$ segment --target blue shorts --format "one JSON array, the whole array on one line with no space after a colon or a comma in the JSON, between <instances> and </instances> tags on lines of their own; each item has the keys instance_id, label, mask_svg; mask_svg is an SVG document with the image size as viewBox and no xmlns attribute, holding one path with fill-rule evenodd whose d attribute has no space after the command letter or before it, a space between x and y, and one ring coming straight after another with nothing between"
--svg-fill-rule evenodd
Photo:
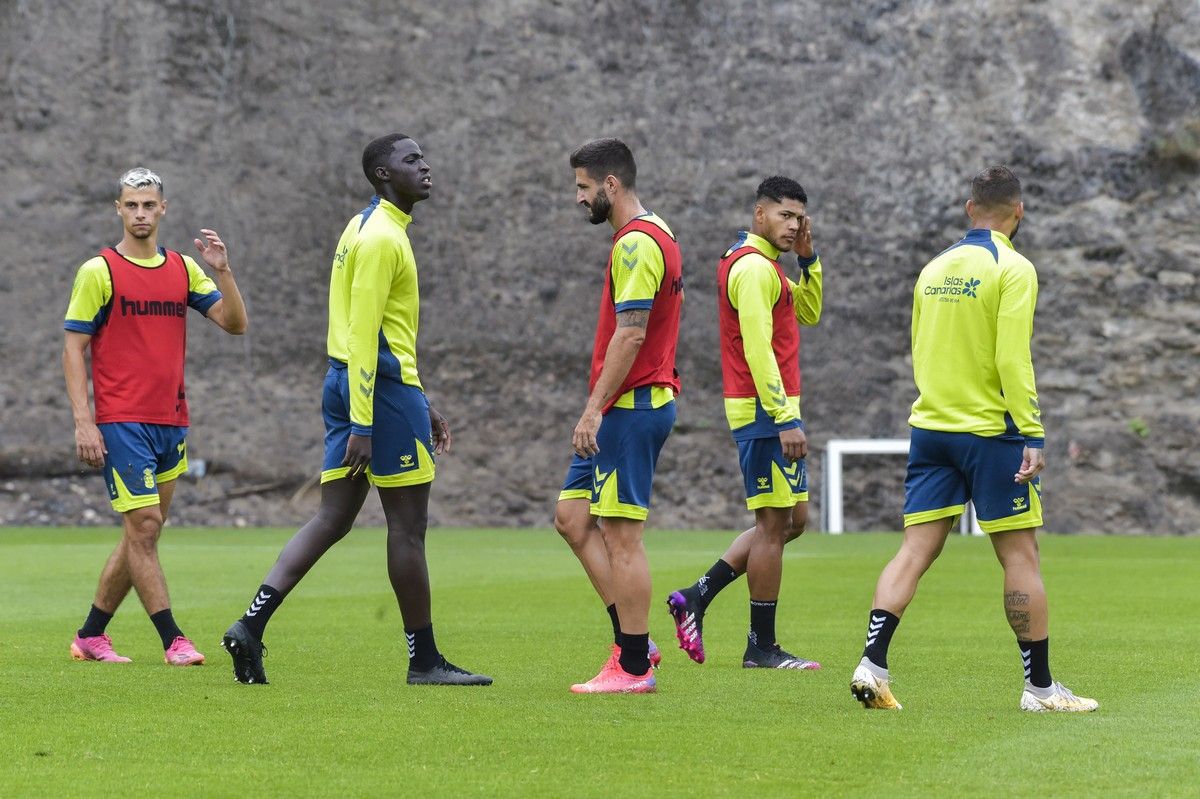
<instances>
[{"instance_id":1,"label":"blue shorts","mask_svg":"<svg viewBox=\"0 0 1200 799\"><path fill-rule=\"evenodd\" d=\"M603 418L597 437L599 452L590 458L573 457L559 499L589 499L591 514L596 516L644 520L648 517L654 472L659 454L673 426L676 416L676 407L673 401L655 409L629 409L613 408Z\"/></svg>"},{"instance_id":2,"label":"blue shorts","mask_svg":"<svg viewBox=\"0 0 1200 799\"><path fill-rule=\"evenodd\" d=\"M943 432L912 428L905 488L904 522L906 527L949 517L956 517L962 513L968 500L973 501L980 528L988 533L1040 527L1043 522L1040 496L1040 477L1025 485L1014 482L1014 476L1023 462L1024 441L984 437L969 433Z\"/></svg>"},{"instance_id":3,"label":"blue shorts","mask_svg":"<svg viewBox=\"0 0 1200 799\"><path fill-rule=\"evenodd\" d=\"M372 455L367 477L371 484L382 487L398 487L433 482L435 472L431 426L428 401L421 389L390 379L377 379L375 383L372 432ZM331 365L324 382L322 408L325 427L325 447L321 478L322 483L346 477L350 469L343 464L351 431L349 386L346 367Z\"/></svg>"},{"instance_id":4,"label":"blue shorts","mask_svg":"<svg viewBox=\"0 0 1200 799\"><path fill-rule=\"evenodd\" d=\"M131 422L117 422L98 425L106 448L104 474L112 506L117 512L123 512L159 504L158 483L171 481L187 471L186 436L189 428L172 426Z\"/></svg>"},{"instance_id":5,"label":"blue shorts","mask_svg":"<svg viewBox=\"0 0 1200 799\"><path fill-rule=\"evenodd\" d=\"M738 441L739 458L744 481L747 507L752 510L760 508L791 508L800 502L808 501L807 469L805 459L789 462L784 456L782 446L778 436L767 438L756 438Z\"/></svg>"}]
</instances>

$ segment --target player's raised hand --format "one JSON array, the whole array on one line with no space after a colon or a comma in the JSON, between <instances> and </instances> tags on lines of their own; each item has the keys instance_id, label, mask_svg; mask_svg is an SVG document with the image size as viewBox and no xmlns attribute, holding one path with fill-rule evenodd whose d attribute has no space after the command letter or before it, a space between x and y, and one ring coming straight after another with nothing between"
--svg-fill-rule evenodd
<instances>
[{"instance_id":1,"label":"player's raised hand","mask_svg":"<svg viewBox=\"0 0 1200 799\"><path fill-rule=\"evenodd\" d=\"M205 238L202 242L200 238L194 239L194 244L205 263L218 272L229 271L229 263L226 245L212 229L201 229L201 233Z\"/></svg>"},{"instance_id":2,"label":"player's raised hand","mask_svg":"<svg viewBox=\"0 0 1200 799\"><path fill-rule=\"evenodd\" d=\"M799 218L799 228L793 246L793 251L801 258L807 259L812 257L814 251L813 246L813 239L812 222L811 218L806 215Z\"/></svg>"},{"instance_id":3,"label":"player's raised hand","mask_svg":"<svg viewBox=\"0 0 1200 799\"><path fill-rule=\"evenodd\" d=\"M435 454L449 453L452 439L449 423L442 415L430 406L429 413Z\"/></svg>"},{"instance_id":4,"label":"player's raised hand","mask_svg":"<svg viewBox=\"0 0 1200 799\"><path fill-rule=\"evenodd\" d=\"M1024 447L1023 460L1020 468L1014 476L1014 482L1021 484L1027 484L1043 470L1045 465L1044 456L1044 450L1040 448Z\"/></svg>"},{"instance_id":5,"label":"player's raised hand","mask_svg":"<svg viewBox=\"0 0 1200 799\"><path fill-rule=\"evenodd\" d=\"M580 457L587 458L599 452L597 436L603 416L599 411L585 410L573 432L572 443L574 450Z\"/></svg>"},{"instance_id":6,"label":"player's raised hand","mask_svg":"<svg viewBox=\"0 0 1200 799\"><path fill-rule=\"evenodd\" d=\"M80 461L92 467L102 467L107 450L102 434L96 424L89 422L80 422L76 424L75 435L78 457Z\"/></svg>"}]
</instances>

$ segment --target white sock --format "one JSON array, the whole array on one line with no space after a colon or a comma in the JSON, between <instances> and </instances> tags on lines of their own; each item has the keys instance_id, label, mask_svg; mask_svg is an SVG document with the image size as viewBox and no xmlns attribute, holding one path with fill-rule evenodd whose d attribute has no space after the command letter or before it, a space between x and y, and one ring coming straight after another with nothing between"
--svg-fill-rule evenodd
<instances>
[{"instance_id":1,"label":"white sock","mask_svg":"<svg viewBox=\"0 0 1200 799\"><path fill-rule=\"evenodd\" d=\"M877 679L885 681L889 680L889 674L888 669L880 667L874 663L867 657L863 656L860 662L860 666L866 668Z\"/></svg>"},{"instance_id":2,"label":"white sock","mask_svg":"<svg viewBox=\"0 0 1200 799\"><path fill-rule=\"evenodd\" d=\"M1025 683L1025 690L1034 696L1039 699L1047 699L1055 693L1055 687L1054 683L1047 687L1037 687L1027 680Z\"/></svg>"}]
</instances>

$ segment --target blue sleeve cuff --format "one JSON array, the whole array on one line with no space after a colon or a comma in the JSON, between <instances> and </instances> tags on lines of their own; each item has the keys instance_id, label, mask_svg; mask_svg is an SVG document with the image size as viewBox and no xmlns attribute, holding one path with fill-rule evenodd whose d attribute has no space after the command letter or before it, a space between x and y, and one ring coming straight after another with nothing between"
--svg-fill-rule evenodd
<instances>
[{"instance_id":1,"label":"blue sleeve cuff","mask_svg":"<svg viewBox=\"0 0 1200 799\"><path fill-rule=\"evenodd\" d=\"M809 268L818 261L820 257L818 252L815 249L813 255L809 258L798 258L798 262L801 272L803 278L806 283L810 280Z\"/></svg>"},{"instance_id":2,"label":"blue sleeve cuff","mask_svg":"<svg viewBox=\"0 0 1200 799\"><path fill-rule=\"evenodd\" d=\"M207 317L208 310L217 302L222 299L222 295L219 289L207 294L201 294L194 292L189 292L188 299L188 305Z\"/></svg>"},{"instance_id":3,"label":"blue sleeve cuff","mask_svg":"<svg viewBox=\"0 0 1200 799\"><path fill-rule=\"evenodd\" d=\"M368 425L367 426L351 423L351 434L366 437L372 437L372 426Z\"/></svg>"},{"instance_id":4,"label":"blue sleeve cuff","mask_svg":"<svg viewBox=\"0 0 1200 799\"><path fill-rule=\"evenodd\" d=\"M1044 438L1030 437L1026 436L1025 439L1025 446L1031 448L1040 449L1044 448Z\"/></svg>"},{"instance_id":5,"label":"blue sleeve cuff","mask_svg":"<svg viewBox=\"0 0 1200 799\"><path fill-rule=\"evenodd\" d=\"M95 335L97 328L95 323L88 322L77 320L64 320L64 329L71 332L75 332L90 335Z\"/></svg>"},{"instance_id":6,"label":"blue sleeve cuff","mask_svg":"<svg viewBox=\"0 0 1200 799\"><path fill-rule=\"evenodd\" d=\"M653 305L653 299L648 299L644 300L632 300L619 303L615 305L615 312L618 313L635 310L651 310Z\"/></svg>"},{"instance_id":7,"label":"blue sleeve cuff","mask_svg":"<svg viewBox=\"0 0 1200 799\"><path fill-rule=\"evenodd\" d=\"M803 431L804 427L802 420L796 419L788 422L780 423L775 423L776 430L779 432L786 430L799 428Z\"/></svg>"}]
</instances>

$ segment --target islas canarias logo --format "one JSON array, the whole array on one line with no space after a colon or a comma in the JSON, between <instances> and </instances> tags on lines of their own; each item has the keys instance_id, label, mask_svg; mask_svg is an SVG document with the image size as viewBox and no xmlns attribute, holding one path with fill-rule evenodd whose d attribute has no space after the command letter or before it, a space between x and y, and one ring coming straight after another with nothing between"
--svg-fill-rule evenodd
<instances>
[{"instance_id":1,"label":"islas canarias logo","mask_svg":"<svg viewBox=\"0 0 1200 799\"><path fill-rule=\"evenodd\" d=\"M973 277L964 278L956 276L946 276L941 285L929 284L923 290L923 294L927 296L940 296L977 298L977 292L983 281Z\"/></svg>"}]
</instances>

